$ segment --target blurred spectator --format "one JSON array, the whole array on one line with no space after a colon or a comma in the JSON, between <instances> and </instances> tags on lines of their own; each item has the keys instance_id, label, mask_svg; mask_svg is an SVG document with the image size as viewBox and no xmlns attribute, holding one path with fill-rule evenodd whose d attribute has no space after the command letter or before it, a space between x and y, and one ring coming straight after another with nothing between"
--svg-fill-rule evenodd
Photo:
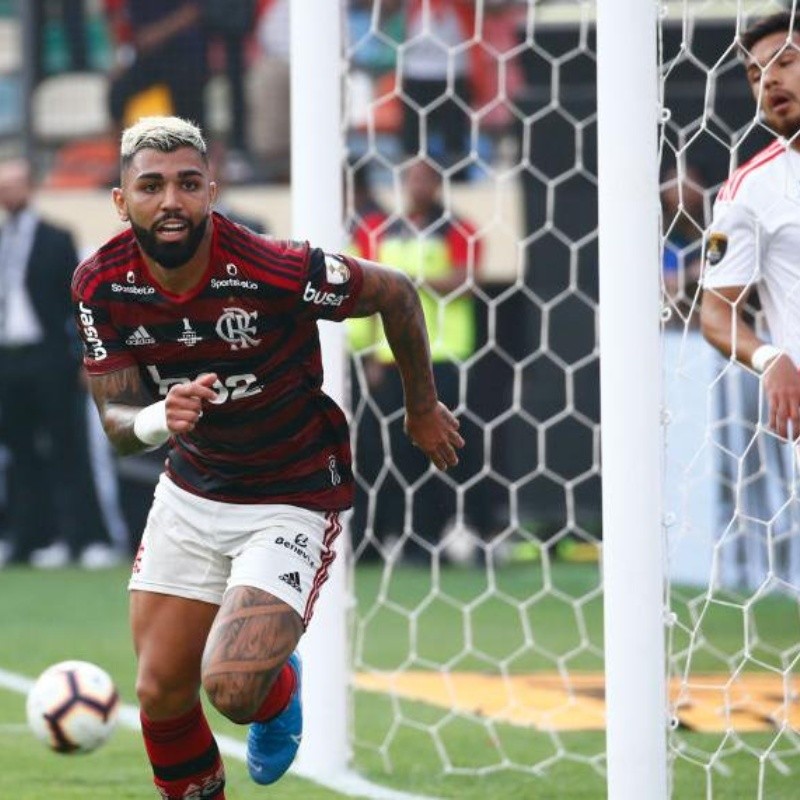
<instances>
[{"instance_id":1,"label":"blurred spectator","mask_svg":"<svg viewBox=\"0 0 800 800\"><path fill-rule=\"evenodd\" d=\"M58 23L63 31L68 59L65 71L84 71L89 68L88 43L85 0L31 0L32 27L35 33L34 40L35 51L32 59L34 67L35 80L37 84L46 74L46 39L49 31L53 31L53 25ZM51 14L56 10L56 16Z\"/></svg>"},{"instance_id":2,"label":"blurred spectator","mask_svg":"<svg viewBox=\"0 0 800 800\"><path fill-rule=\"evenodd\" d=\"M272 180L288 180L290 167L290 77L289 60L290 48L289 31L290 17L288 0L259 0L256 30L259 53L247 77L247 97L251 111L250 120L250 149L260 171Z\"/></svg>"},{"instance_id":3,"label":"blurred spectator","mask_svg":"<svg viewBox=\"0 0 800 800\"><path fill-rule=\"evenodd\" d=\"M359 0L351 4L347 18L347 54L349 69L346 86L348 123L348 147L352 153L363 153L367 147L394 156L400 151L400 131L405 110L399 95L401 82L396 68L399 48L405 38L406 12L404 4L398 0L385 0L379 4L374 4L369 0Z\"/></svg>"},{"instance_id":4,"label":"blurred spectator","mask_svg":"<svg viewBox=\"0 0 800 800\"><path fill-rule=\"evenodd\" d=\"M0 435L11 456L8 474L8 535L10 560L46 567L62 566L72 558L81 558L89 566L107 566L117 559L104 534L104 524L97 501L90 467L80 349L71 333L73 329L70 290L71 277L78 259L71 233L42 220L31 205L33 189L29 164L21 159L0 164L0 205L8 215L0 233Z\"/></svg>"},{"instance_id":5,"label":"blurred spectator","mask_svg":"<svg viewBox=\"0 0 800 800\"><path fill-rule=\"evenodd\" d=\"M469 62L466 46L472 34L472 4L442 0L411 0L407 20L407 43L402 56L402 89L406 100L402 129L402 147L406 153L427 155L447 167L465 158L469 151L470 117L457 100L468 107L471 101L471 89L468 72Z\"/></svg>"},{"instance_id":6,"label":"blurred spectator","mask_svg":"<svg viewBox=\"0 0 800 800\"><path fill-rule=\"evenodd\" d=\"M357 255L370 260L377 260L378 239L382 227L389 215L382 203L377 198L374 192L369 163L352 168L349 173L352 179L352 191L348 193L352 201L347 203L348 232Z\"/></svg>"},{"instance_id":7,"label":"blurred spectator","mask_svg":"<svg viewBox=\"0 0 800 800\"><path fill-rule=\"evenodd\" d=\"M405 39L405 12L402 0L383 0L377 7L374 0L352 0L349 6L347 16L349 46L353 49L350 64L351 69L359 69L376 76L394 70L397 59L397 46Z\"/></svg>"},{"instance_id":8,"label":"blurred spectator","mask_svg":"<svg viewBox=\"0 0 800 800\"><path fill-rule=\"evenodd\" d=\"M525 78L519 58L510 58L509 54L520 47L520 29L524 29L527 12L526 5L512 0L495 0L485 6L481 30L481 46L472 46L469 50L469 69L473 108L480 111L480 131L495 138L505 134L513 134L513 127L519 120L511 111L511 101L518 97L525 84Z\"/></svg>"},{"instance_id":9,"label":"blurred spectator","mask_svg":"<svg viewBox=\"0 0 800 800\"><path fill-rule=\"evenodd\" d=\"M248 40L253 33L256 19L257 0L202 0L204 24L212 45L218 41L222 46L224 57L224 69L228 87L230 128L227 141L228 179L240 182L250 177L248 133L249 117L245 93L246 58Z\"/></svg>"},{"instance_id":10,"label":"blurred spectator","mask_svg":"<svg viewBox=\"0 0 800 800\"><path fill-rule=\"evenodd\" d=\"M205 127L205 102L204 93L207 76L206 39L202 16L203 8L200 0L105 0L111 26L117 41L117 65L112 74L109 96L109 110L116 129L120 130L131 112L130 103L148 92L160 92L157 102L160 107L146 108L145 113L155 114L172 112Z\"/></svg>"},{"instance_id":11,"label":"blurred spectator","mask_svg":"<svg viewBox=\"0 0 800 800\"><path fill-rule=\"evenodd\" d=\"M441 400L455 409L459 406L461 376L460 365L473 354L476 334L475 311L468 281L481 258L473 224L446 210L442 203L442 176L430 162L418 158L405 168L403 184L406 206L403 217L378 223L377 210L367 211L360 217L361 225L375 226L353 236L355 243L376 241L373 254L380 262L405 271L417 282L428 328L436 383ZM378 494L367 512L378 542L403 537L405 554L413 559L425 554L420 547L410 546L408 530L402 530L405 517L405 486L414 485L411 527L416 538L435 545L457 513L457 495L453 485L472 477L483 465L480 430L470 430L462 418L462 428L467 444L460 454L460 464L445 477L429 473L421 453L402 447L402 425L403 389L382 330L370 320L349 320L351 342L360 345L363 372L357 376L384 420L390 420L388 436L385 440L377 417L372 423L365 411L364 424L379 427L370 433L359 427L356 454L356 471L371 485L379 475ZM489 509L476 502L475 511L481 518L468 520L483 535L487 535ZM390 444L393 473L385 473L384 445Z\"/></svg>"}]
</instances>

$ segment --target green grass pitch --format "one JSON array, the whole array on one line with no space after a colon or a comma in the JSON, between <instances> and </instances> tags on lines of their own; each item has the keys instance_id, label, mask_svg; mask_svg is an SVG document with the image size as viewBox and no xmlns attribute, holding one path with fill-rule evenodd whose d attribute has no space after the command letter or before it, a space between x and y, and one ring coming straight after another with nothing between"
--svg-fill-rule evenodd
<instances>
[{"instance_id":1,"label":"green grass pitch","mask_svg":"<svg viewBox=\"0 0 800 800\"><path fill-rule=\"evenodd\" d=\"M384 695L357 691L354 700L356 734L355 767L366 779L407 792L442 798L524 800L597 800L605 796L605 780L589 763L602 763L603 732L546 733L511 725L497 725L494 730L506 753L517 763L548 763L536 776L520 770L490 771L478 778L443 774L429 726L437 726L454 765L478 766L491 748L484 725L460 719L443 725L445 709L405 700L399 706L405 725L390 737L396 712ZM404 661L409 651L408 616L393 609L414 609L420 661L449 661L464 670L486 670L492 661L507 658L518 646L519 613L508 600L529 598L543 585L540 565L530 564L505 567L494 578L505 599L471 604L486 593L487 579L483 570L443 569L434 593L428 571L401 567L386 581L377 567L367 566L356 571L356 587L361 609L369 608L382 589L392 604L368 624L362 656L370 666L389 669ZM11 569L0 572L0 669L34 678L48 664L71 657L98 662L116 678L124 701L133 704L134 664L127 626L126 570L89 573L73 569L51 572ZM121 726L106 746L89 756L57 756L35 741L24 724L24 697L0 688L0 798L19 800L147 800L155 797L139 735ZM570 653L582 641L570 670L602 670L601 600L596 565L555 565L551 573L557 592L525 612L543 653ZM742 736L744 747L724 759L723 771L713 772L714 800L758 798L758 752L776 738L771 732ZM229 800L264 798L322 800L340 795L290 775L268 791L249 782L244 765L228 757ZM681 760L675 770L673 797L685 800L706 798L706 769ZM796 798L800 762L789 756L783 761L793 774L782 775L768 764L763 784L768 800ZM788 647L792 603L776 600L768 615L775 629L775 640ZM742 632L735 619L722 618L715 626L716 647L740 648ZM707 753L731 743L721 734L688 734L684 741ZM511 663L514 671L533 673L554 668L541 654L525 654ZM210 713L213 728L243 741L245 731ZM587 629L584 638L577 636L575 605L567 600L589 596L578 612ZM464 607L474 630L470 648L464 645ZM571 757L553 759L561 745Z\"/></svg>"}]
</instances>

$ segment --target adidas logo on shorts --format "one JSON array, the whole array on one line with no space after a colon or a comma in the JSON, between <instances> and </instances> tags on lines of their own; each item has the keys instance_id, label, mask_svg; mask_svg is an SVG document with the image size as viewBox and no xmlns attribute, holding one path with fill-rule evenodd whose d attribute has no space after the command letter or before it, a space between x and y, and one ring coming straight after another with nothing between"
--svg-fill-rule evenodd
<instances>
[{"instance_id":1,"label":"adidas logo on shorts","mask_svg":"<svg viewBox=\"0 0 800 800\"><path fill-rule=\"evenodd\" d=\"M286 573L279 576L279 579L283 581L293 588L298 592L302 591L301 590L300 579L299 573L295 571L295 572Z\"/></svg>"}]
</instances>

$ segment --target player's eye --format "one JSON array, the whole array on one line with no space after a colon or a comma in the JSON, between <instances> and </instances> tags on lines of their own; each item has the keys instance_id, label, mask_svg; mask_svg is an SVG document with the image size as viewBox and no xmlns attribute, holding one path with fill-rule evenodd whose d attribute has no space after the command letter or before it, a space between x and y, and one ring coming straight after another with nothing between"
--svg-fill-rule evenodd
<instances>
[{"instance_id":1,"label":"player's eye","mask_svg":"<svg viewBox=\"0 0 800 800\"><path fill-rule=\"evenodd\" d=\"M188 191L196 191L200 186L200 181L192 179L194 180L188 180L183 182L183 188Z\"/></svg>"}]
</instances>

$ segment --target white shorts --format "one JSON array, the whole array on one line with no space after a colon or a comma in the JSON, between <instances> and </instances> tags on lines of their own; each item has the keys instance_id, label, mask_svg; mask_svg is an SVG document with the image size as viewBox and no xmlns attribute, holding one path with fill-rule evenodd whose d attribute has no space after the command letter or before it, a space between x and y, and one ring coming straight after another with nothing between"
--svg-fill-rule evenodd
<instances>
[{"instance_id":1,"label":"white shorts","mask_svg":"<svg viewBox=\"0 0 800 800\"><path fill-rule=\"evenodd\" d=\"M290 505L250 504L231 504L206 499L187 492L162 475L156 488L154 500L134 563L128 588L178 596L220 605L225 591L232 586L250 586L272 594L296 610L307 626L321 587L328 577L329 568L335 557L333 544L341 529L338 512L322 513Z\"/></svg>"}]
</instances>

